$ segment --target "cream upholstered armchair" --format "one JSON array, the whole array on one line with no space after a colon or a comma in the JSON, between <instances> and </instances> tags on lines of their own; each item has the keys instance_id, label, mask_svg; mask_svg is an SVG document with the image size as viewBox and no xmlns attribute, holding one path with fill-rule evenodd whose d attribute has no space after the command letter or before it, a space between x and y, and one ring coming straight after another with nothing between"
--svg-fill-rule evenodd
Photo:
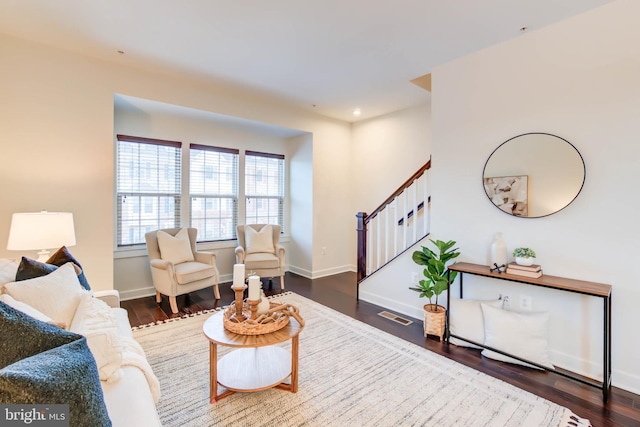
<instances>
[{"instance_id":1,"label":"cream upholstered armchair","mask_svg":"<svg viewBox=\"0 0 640 427\"><path fill-rule=\"evenodd\" d=\"M145 238L149 256L153 283L156 290L156 302L160 304L162 295L168 295L172 312L178 313L176 296L181 295L212 286L215 298L220 300L220 295L218 287L219 274L216 264L216 254L207 252L198 252L196 248L197 228L170 228L146 233Z\"/></svg>"},{"instance_id":2,"label":"cream upholstered armchair","mask_svg":"<svg viewBox=\"0 0 640 427\"><path fill-rule=\"evenodd\" d=\"M279 225L267 224L252 224L250 225L237 225L237 231L238 245L235 250L237 263L245 265L245 272L255 272L258 276L271 278L276 276L280 276L280 288L284 291L285 255L285 249L279 243L281 228Z\"/></svg>"}]
</instances>

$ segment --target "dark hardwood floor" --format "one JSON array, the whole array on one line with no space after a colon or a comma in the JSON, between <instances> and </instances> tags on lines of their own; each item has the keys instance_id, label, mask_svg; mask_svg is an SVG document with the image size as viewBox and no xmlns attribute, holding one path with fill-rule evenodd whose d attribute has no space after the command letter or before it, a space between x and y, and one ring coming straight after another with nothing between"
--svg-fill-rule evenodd
<instances>
[{"instance_id":1,"label":"dark hardwood floor","mask_svg":"<svg viewBox=\"0 0 640 427\"><path fill-rule=\"evenodd\" d=\"M355 293L356 273L345 273L313 280L287 272L285 279L286 290L292 291L401 338L547 399L570 409L579 416L589 419L594 427L607 426L640 426L640 396L614 387L608 403L604 404L600 390L560 376L555 374L490 360L481 357L479 351L440 343L437 338L423 338L422 319L413 319L413 323L407 326L402 325L377 315L384 308L362 301L356 302ZM214 301L212 289L206 289L177 298L180 314L172 315L166 296L160 305L155 304L155 296L122 302L122 307L127 308L132 326L142 325L228 304L232 302L234 296L229 283L220 284L221 301ZM273 283L273 291L265 290L267 296L279 293L279 284L276 278Z\"/></svg>"}]
</instances>

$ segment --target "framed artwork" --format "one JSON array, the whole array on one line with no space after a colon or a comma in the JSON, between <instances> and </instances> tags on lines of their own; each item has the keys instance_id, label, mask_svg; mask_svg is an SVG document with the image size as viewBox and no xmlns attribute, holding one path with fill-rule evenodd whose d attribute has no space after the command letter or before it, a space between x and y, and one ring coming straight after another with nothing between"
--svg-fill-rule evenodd
<instances>
[{"instance_id":1,"label":"framed artwork","mask_svg":"<svg viewBox=\"0 0 640 427\"><path fill-rule=\"evenodd\" d=\"M515 216L528 216L528 175L520 175L518 176L492 177L484 178L484 187L487 195L494 205L505 212Z\"/></svg>"}]
</instances>

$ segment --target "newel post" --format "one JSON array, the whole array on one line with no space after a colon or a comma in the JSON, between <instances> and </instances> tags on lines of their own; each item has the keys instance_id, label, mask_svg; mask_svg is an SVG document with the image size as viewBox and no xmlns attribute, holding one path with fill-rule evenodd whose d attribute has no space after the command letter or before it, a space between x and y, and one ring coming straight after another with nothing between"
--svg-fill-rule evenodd
<instances>
[{"instance_id":1,"label":"newel post","mask_svg":"<svg viewBox=\"0 0 640 427\"><path fill-rule=\"evenodd\" d=\"M367 237L367 229L365 220L367 216L365 212L359 212L356 214L357 220L357 284L366 277L366 259ZM359 301L359 285L357 285L357 298Z\"/></svg>"}]
</instances>

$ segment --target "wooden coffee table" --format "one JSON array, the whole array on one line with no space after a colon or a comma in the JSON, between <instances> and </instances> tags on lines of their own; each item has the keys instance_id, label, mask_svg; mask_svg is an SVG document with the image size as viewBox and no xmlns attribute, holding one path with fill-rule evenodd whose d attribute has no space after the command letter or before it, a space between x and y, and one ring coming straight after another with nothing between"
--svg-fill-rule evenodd
<instances>
[{"instance_id":1,"label":"wooden coffee table","mask_svg":"<svg viewBox=\"0 0 640 427\"><path fill-rule=\"evenodd\" d=\"M288 325L277 331L266 334L256 335L241 335L226 330L223 325L224 312L218 312L204 322L203 331L210 343L210 401L213 403L236 392L250 392L259 391L275 387L297 393L298 385L298 358L299 334L303 328L292 316ZM238 348L217 360L217 345ZM275 345L285 341L292 339L291 352ZM227 389L218 395L218 384ZM290 383L283 382L290 376Z\"/></svg>"}]
</instances>

